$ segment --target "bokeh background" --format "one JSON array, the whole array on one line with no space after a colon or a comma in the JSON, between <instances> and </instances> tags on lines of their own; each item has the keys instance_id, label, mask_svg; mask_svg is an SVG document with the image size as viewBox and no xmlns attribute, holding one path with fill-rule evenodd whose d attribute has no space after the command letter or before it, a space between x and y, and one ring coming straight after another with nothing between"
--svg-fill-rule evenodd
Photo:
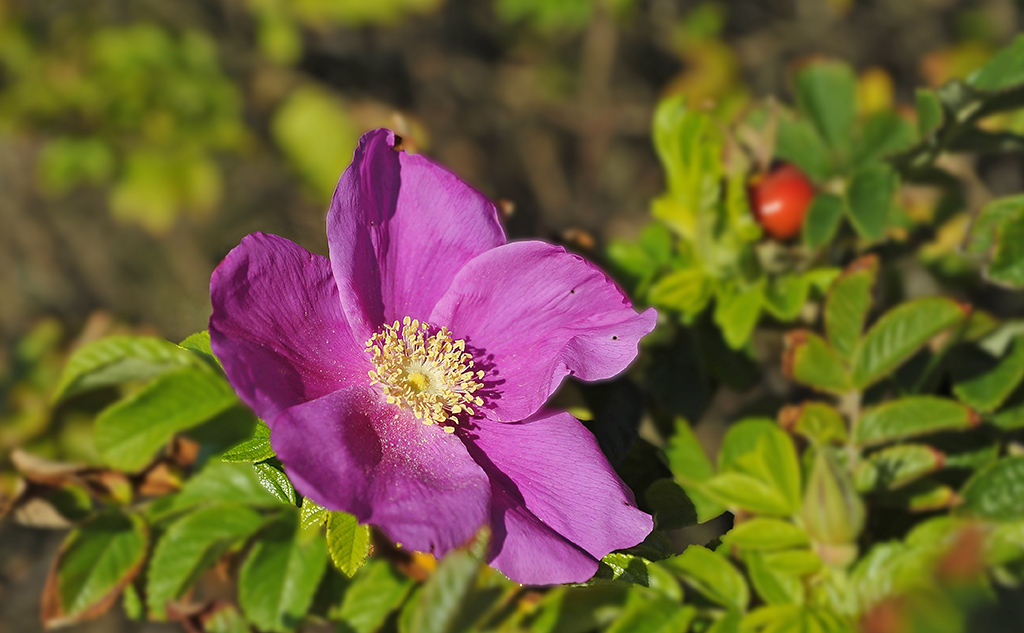
<instances>
[{"instance_id":1,"label":"bokeh background","mask_svg":"<svg viewBox=\"0 0 1024 633\"><path fill-rule=\"evenodd\" d=\"M601 259L601 248L610 238L634 236L647 220L649 202L664 186L650 141L649 122L657 98L676 92L726 118L769 94L790 102L792 71L815 55L847 60L860 72L863 96L883 102L911 104L915 86L936 86L975 68L1020 31L1024 4L1014 0L730 0L194 0L0 0L0 461L14 445L64 459L88 458L86 421L50 428L48 392L70 345L114 331L149 331L176 341L207 326L209 275L219 261L247 233L259 230L283 235L316 252L327 253L322 221L334 186L362 131L387 125L404 137L407 150L430 154L501 205L512 237L541 236ZM6 523L0 526L0 632L38 630L38 595L60 534L24 530ZM995 194L1024 189L1022 162L1004 159L983 174ZM77 630L136 630L113 615Z\"/></svg>"}]
</instances>

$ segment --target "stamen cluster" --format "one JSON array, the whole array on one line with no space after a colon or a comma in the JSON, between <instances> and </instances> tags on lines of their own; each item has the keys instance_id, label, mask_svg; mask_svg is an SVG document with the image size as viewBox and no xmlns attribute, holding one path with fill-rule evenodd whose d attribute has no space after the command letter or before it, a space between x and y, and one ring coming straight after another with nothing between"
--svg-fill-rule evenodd
<instances>
[{"instance_id":1,"label":"stamen cluster","mask_svg":"<svg viewBox=\"0 0 1024 633\"><path fill-rule=\"evenodd\" d=\"M388 403L404 407L426 424L439 424L447 432L453 432L460 414L475 415L472 406L483 406L482 397L473 394L482 388L483 371L473 371L472 355L466 352L464 339L454 339L445 326L435 331L429 324L405 317L402 322L384 326L382 331L374 334L366 343L375 368L368 373L372 383L382 385Z\"/></svg>"}]
</instances>

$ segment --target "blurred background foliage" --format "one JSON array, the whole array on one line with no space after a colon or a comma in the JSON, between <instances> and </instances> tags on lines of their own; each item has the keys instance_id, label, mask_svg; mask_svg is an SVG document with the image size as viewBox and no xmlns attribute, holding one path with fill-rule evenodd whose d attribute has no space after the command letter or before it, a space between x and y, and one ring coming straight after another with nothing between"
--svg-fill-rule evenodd
<instances>
[{"instance_id":1,"label":"blurred background foliage","mask_svg":"<svg viewBox=\"0 0 1024 633\"><path fill-rule=\"evenodd\" d=\"M783 157L801 166L820 189L852 174L873 124L902 150L915 140L915 86L939 87L980 67L1021 28L1021 7L1011 0L734 0L726 3L671 0L177 0L96 0L92 2L0 0L0 267L0 444L5 454L18 445L50 458L94 463L90 417L77 409L96 410L114 397L106 392L53 413L50 397L68 350L111 333L153 333L176 341L206 326L209 273L241 236L255 230L279 233L324 253L323 216L334 186L362 131L387 125L406 138L405 149L429 153L501 204L510 236L551 238L600 260L606 244L624 284L641 300L674 310L698 332L712 335L682 334L651 353L693 375L697 349L708 375L664 397L681 401L665 409L724 421L751 407L752 359L781 346L778 338L749 339L757 316L730 327L726 316L701 316L712 289L686 306L654 270L687 268L666 249L668 227L686 237L671 209L673 184L666 182L650 132L658 99L677 95L705 116L710 148L722 149L733 137L727 125L749 146L748 158L718 167L740 193L714 203L737 206L772 117L778 115L778 136L762 160ZM1024 188L1024 167L1019 156L952 159L943 166L963 182L961 197L942 197L922 183L898 188L893 208L903 224L886 228L894 245L914 234L922 256L902 265L902 293L917 297L943 287L967 295L964 274L977 270L958 250L966 234L969 208ZM856 119L852 153L815 162L791 113L802 111L798 75L814 59L845 59L855 86L850 105ZM4 581L0 630L35 630L39 590L57 541L23 531L0 552ZM766 296L768 319L794 320L792 294L820 296L833 278L784 258L778 270L711 258L695 268L748 282ZM739 218L723 253L764 246L758 226ZM1021 110L986 118L987 129L1023 132ZM989 287L979 292L1009 312L1023 308L1018 298ZM750 105L771 94L796 107L773 112ZM704 446L715 446L723 431L700 425ZM841 229L828 228L810 247L820 247ZM734 288L725 288L717 301L742 295ZM780 372L767 369L768 385Z\"/></svg>"}]
</instances>

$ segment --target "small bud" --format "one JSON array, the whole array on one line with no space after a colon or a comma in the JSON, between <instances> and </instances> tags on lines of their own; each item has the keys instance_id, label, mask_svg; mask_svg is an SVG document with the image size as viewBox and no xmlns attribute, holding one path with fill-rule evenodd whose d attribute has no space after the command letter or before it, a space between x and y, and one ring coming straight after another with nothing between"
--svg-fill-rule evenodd
<instances>
[{"instance_id":1,"label":"small bud","mask_svg":"<svg viewBox=\"0 0 1024 633\"><path fill-rule=\"evenodd\" d=\"M854 544L864 526L865 512L863 503L848 473L842 468L833 452L826 448L817 450L809 479L802 510L802 518L805 528L814 541L831 549L835 546ZM841 565L846 556L839 556L836 561Z\"/></svg>"}]
</instances>

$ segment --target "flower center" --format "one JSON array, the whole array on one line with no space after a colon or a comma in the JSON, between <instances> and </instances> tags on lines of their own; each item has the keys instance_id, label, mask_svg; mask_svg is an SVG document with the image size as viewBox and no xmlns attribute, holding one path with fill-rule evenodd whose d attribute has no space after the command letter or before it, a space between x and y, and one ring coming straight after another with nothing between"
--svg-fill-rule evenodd
<instances>
[{"instance_id":1,"label":"flower center","mask_svg":"<svg viewBox=\"0 0 1024 633\"><path fill-rule=\"evenodd\" d=\"M405 317L401 323L396 321L371 337L366 344L375 368L368 373L372 384L382 384L387 402L404 407L426 424L439 424L448 433L453 432L460 413L475 415L472 406L482 406L483 400L474 393L482 388L483 371L473 371L474 363L471 355L465 351L465 342L461 339L454 339L445 326L435 331L430 325Z\"/></svg>"}]
</instances>

